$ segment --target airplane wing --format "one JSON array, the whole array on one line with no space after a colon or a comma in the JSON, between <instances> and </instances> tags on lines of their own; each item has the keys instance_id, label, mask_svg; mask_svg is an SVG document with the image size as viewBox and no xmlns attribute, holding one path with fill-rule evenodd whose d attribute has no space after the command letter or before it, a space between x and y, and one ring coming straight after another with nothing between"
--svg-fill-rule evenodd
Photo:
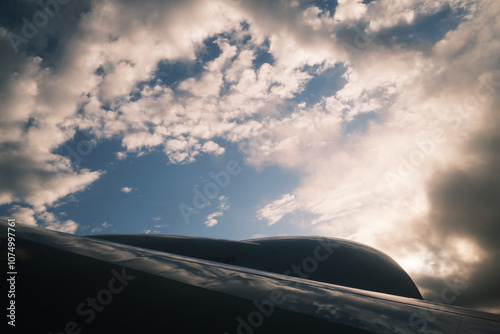
<instances>
[{"instance_id":1,"label":"airplane wing","mask_svg":"<svg viewBox=\"0 0 500 334\"><path fill-rule=\"evenodd\" d=\"M66 234L6 221L0 221L0 242L4 255L2 259L7 277L7 307L5 320L9 333L215 333L223 334L283 333L500 333L500 316L437 304L417 299L338 285L220 262L99 239ZM249 249L259 241L247 241Z\"/></svg>"}]
</instances>

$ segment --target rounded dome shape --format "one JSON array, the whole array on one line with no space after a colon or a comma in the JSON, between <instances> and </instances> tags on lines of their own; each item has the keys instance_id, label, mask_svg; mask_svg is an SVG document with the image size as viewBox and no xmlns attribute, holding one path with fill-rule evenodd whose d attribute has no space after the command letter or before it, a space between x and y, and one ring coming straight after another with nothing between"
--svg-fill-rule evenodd
<instances>
[{"instance_id":1,"label":"rounded dome shape","mask_svg":"<svg viewBox=\"0 0 500 334\"><path fill-rule=\"evenodd\" d=\"M354 242L341 239L318 237L285 237L267 238L238 241L204 238L161 235L99 235L91 237L150 249L235 265L322 282L366 290L413 298L422 299L420 292L408 274L393 260L385 254L373 248Z\"/></svg>"},{"instance_id":2,"label":"rounded dome shape","mask_svg":"<svg viewBox=\"0 0 500 334\"><path fill-rule=\"evenodd\" d=\"M340 239L315 237L283 237L279 238L270 238L246 240L258 244L267 249L267 255L250 259L235 261L236 264L247 267L279 273L285 273L289 275L313 280L372 291L413 298L422 299L420 292L408 274L389 256L375 249L359 243Z\"/></svg>"}]
</instances>

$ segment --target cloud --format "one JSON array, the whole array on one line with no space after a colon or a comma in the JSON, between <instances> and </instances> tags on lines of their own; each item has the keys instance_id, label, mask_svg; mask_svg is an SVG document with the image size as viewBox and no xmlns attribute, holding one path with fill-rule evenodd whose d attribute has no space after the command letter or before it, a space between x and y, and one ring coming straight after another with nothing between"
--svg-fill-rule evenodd
<instances>
[{"instance_id":1,"label":"cloud","mask_svg":"<svg viewBox=\"0 0 500 334\"><path fill-rule=\"evenodd\" d=\"M295 195L291 194L285 194L280 198L267 205L261 209L257 213L258 217L260 220L264 219L268 221L268 225L272 225L282 219L285 215L298 209L300 205L297 203Z\"/></svg>"},{"instance_id":2,"label":"cloud","mask_svg":"<svg viewBox=\"0 0 500 334\"><path fill-rule=\"evenodd\" d=\"M427 52L372 39L369 45L347 62L346 84L333 95L312 106L299 106L287 117L271 120L248 147L249 162L256 165L273 164L298 170L302 175L300 187L259 209L258 216L273 225L287 215L306 211L316 216L311 222L316 233L354 239L374 246L390 254L409 271L428 298L437 298L447 282L458 280L468 287L455 299L453 304L499 312L498 295L494 282L500 269L493 260L498 254L498 188L498 124L499 92L497 26L492 20L500 12L500 5L488 1L479 8L474 5L456 29L449 32ZM412 15L410 7L404 9L406 24L413 24L416 16L432 15L445 5L420 2ZM320 130L328 111L337 116L329 132ZM378 20L377 24L389 28L401 23ZM363 20L368 20L379 2L368 8ZM488 28L484 29L485 22L492 22ZM309 124L301 128L297 124Z\"/></svg>"},{"instance_id":3,"label":"cloud","mask_svg":"<svg viewBox=\"0 0 500 334\"><path fill-rule=\"evenodd\" d=\"M118 160L123 160L127 157L127 153L125 152L118 152L117 151L116 156Z\"/></svg>"},{"instance_id":4,"label":"cloud","mask_svg":"<svg viewBox=\"0 0 500 334\"><path fill-rule=\"evenodd\" d=\"M68 220L63 223L61 222L53 222L49 223L44 226L43 227L48 229L65 233L74 234L78 228L78 224L72 220Z\"/></svg>"},{"instance_id":5,"label":"cloud","mask_svg":"<svg viewBox=\"0 0 500 334\"><path fill-rule=\"evenodd\" d=\"M37 220L40 220L44 222L41 226L48 229L65 233L74 234L78 228L78 224L72 220L67 220L64 222L60 221L53 213L48 212L44 212L44 213L37 215Z\"/></svg>"},{"instance_id":6,"label":"cloud","mask_svg":"<svg viewBox=\"0 0 500 334\"><path fill-rule=\"evenodd\" d=\"M130 187L125 187L121 188L121 191L125 193L129 193L132 192L133 189Z\"/></svg>"},{"instance_id":7,"label":"cloud","mask_svg":"<svg viewBox=\"0 0 500 334\"><path fill-rule=\"evenodd\" d=\"M303 55L288 52L291 48L308 42L299 27L307 27L310 19L304 18L299 8L281 5L279 22L294 29L292 34L285 29L275 30L271 19L261 26L262 5L244 4L227 6L227 2L206 2L194 1L158 3L152 1L143 6L128 2L96 1L78 23L75 34L67 39L67 47L59 50L56 69L46 66L43 58L26 56L21 73L13 73L3 93L6 97L3 133L10 146L13 140L22 150L15 148L16 156L3 156L5 173L17 173L12 180L20 180L19 174L36 175L40 180L26 184L3 185L6 191L0 195L1 203L24 201L36 206L49 205L70 194L84 189L99 178L102 172L76 168L71 165L70 154L63 156L51 153L73 137L76 129L92 133L97 139L120 137L127 152L117 152L117 159L123 159L128 152L138 152L162 146L171 163L191 163L201 153L220 155L225 151L212 139L221 138L234 142L250 136L258 123L251 119L258 113L267 114L276 104L300 91L310 76L299 68L306 63L320 63L325 60L324 53L318 57L317 52L325 47L321 40L315 41ZM207 63L199 77L189 77L181 81L174 91L154 79L155 71L161 61L193 61L196 57L196 51L205 39L223 32L229 32L231 37L221 37L215 42L222 51L217 58ZM266 39L272 41L269 50L277 61L275 66L267 63L255 69L253 61ZM34 170L13 170L15 166L35 166ZM252 23L248 29L239 25L244 19ZM249 32L253 38L244 45L243 40ZM62 185L57 185L53 179L56 174ZM43 191L40 187L44 183L51 191ZM227 93L221 94L221 88L227 89ZM144 85L148 80L157 83ZM40 160L33 163L33 156ZM224 82L232 84L224 88ZM21 131L29 123L27 131ZM289 23L290 19L299 25Z\"/></svg>"},{"instance_id":8,"label":"cloud","mask_svg":"<svg viewBox=\"0 0 500 334\"><path fill-rule=\"evenodd\" d=\"M500 76L498 76L498 85L495 92L490 101L486 102L482 123L478 131L469 142L465 144L462 150L462 159L471 161L467 166L451 166L445 170L438 170L428 184L429 201L431 205L428 218L433 222L433 230L438 240L464 240L473 247L467 247L467 252L453 259L462 267L457 272L467 272L469 277L467 281L468 287L458 298L458 302L463 306L499 312L500 306L498 299L500 292L496 283L499 278L500 266L496 260L500 254L500 247L497 242L500 231L500 178L497 171L500 167L500 136L496 128L500 122L497 110L500 105ZM478 261L467 261L471 258L478 258ZM428 280L429 285L437 283Z\"/></svg>"},{"instance_id":9,"label":"cloud","mask_svg":"<svg viewBox=\"0 0 500 334\"><path fill-rule=\"evenodd\" d=\"M75 55L81 62L90 56L105 75L101 77L94 75L95 69L88 69L93 86L88 88L87 98L82 101L84 111L79 117L78 128L92 131L98 137L123 136L122 143L128 152L154 148L163 145L171 163L191 163L201 153L220 155L225 151L212 138L221 138L231 141L238 141L252 135L248 130L256 115L266 115L285 99L291 98L303 89L310 75L299 68L306 64L320 64L334 55L336 42L328 34L318 31L322 38L311 44L301 29L313 30L299 8L281 4L279 23L292 29L294 33L268 24L277 19L262 22L263 6L268 8L268 3L250 4L243 3L239 6L214 6L206 3L188 2L183 5L168 4L169 14L163 14L166 8L159 9L158 20L154 21L154 32L158 31L159 22L163 22L163 28L170 38L159 40L157 34L149 33L153 27L136 20L131 23L136 29L117 29L122 23L119 18L98 14L101 6L113 8L114 13L135 10L137 18L147 14L130 3L122 4L110 2L105 5L96 5L96 10L87 16L82 25L89 36L96 35L95 26L99 26L99 37L105 30L112 36L121 36L115 43L109 43L101 38L94 39L91 52L86 38L74 39L74 49L82 51ZM192 60L203 39L222 31L229 32L229 37L220 37L214 42L221 49L221 54L213 60L208 62L199 76L184 79L175 87L166 87L160 83L138 87L139 83L151 80L154 73L154 65L167 59L171 62ZM276 60L276 64L266 63L255 69L253 61L267 39L271 41L269 51ZM189 35L192 41L189 45L171 34L180 31L185 35ZM147 48L174 52L153 52L146 54L134 51ZM217 21L205 16L207 6ZM116 57L123 50L128 50L126 59ZM324 51L326 39L333 48ZM178 13L174 20L167 20L163 15L173 18L172 13ZM251 25L244 27L239 24L245 19ZM242 41L248 34L252 35L250 41ZM97 50L108 57L96 56ZM332 23L330 19L323 17L327 25ZM306 53L290 52L290 48ZM106 108L110 102L113 109ZM186 18L180 22L179 17Z\"/></svg>"},{"instance_id":10,"label":"cloud","mask_svg":"<svg viewBox=\"0 0 500 334\"><path fill-rule=\"evenodd\" d=\"M219 199L220 203L216 211L208 215L205 222L203 223L208 227L212 227L218 224L218 217L222 217L224 213L224 212L228 210L230 206L228 203L228 198L224 196L219 196L218 201Z\"/></svg>"},{"instance_id":11,"label":"cloud","mask_svg":"<svg viewBox=\"0 0 500 334\"><path fill-rule=\"evenodd\" d=\"M37 225L36 220L34 217L35 213L34 209L18 206L20 205L15 205L11 207L9 211L11 216L9 217L1 217L5 219L11 218L15 219L20 222L29 225Z\"/></svg>"},{"instance_id":12,"label":"cloud","mask_svg":"<svg viewBox=\"0 0 500 334\"><path fill-rule=\"evenodd\" d=\"M340 20L338 21L344 22L350 20L358 20L363 17L367 9L366 5L356 0L339 0L338 5L335 11L335 17L334 15L335 20Z\"/></svg>"},{"instance_id":13,"label":"cloud","mask_svg":"<svg viewBox=\"0 0 500 334\"><path fill-rule=\"evenodd\" d=\"M47 70L41 68L41 58L26 58L21 71L13 74L8 78L5 90L0 93L4 104L1 116L0 155L0 172L3 176L0 181L0 204L8 204L16 201L28 203L37 209L47 205L51 205L67 195L83 190L102 175L102 171L93 171L72 166L70 155L63 156L51 153L74 135L74 130L62 128L61 123L66 115L61 110L67 108L71 109L71 102L56 104L49 106L47 101L54 92L44 85L45 80L54 75Z\"/></svg>"},{"instance_id":14,"label":"cloud","mask_svg":"<svg viewBox=\"0 0 500 334\"><path fill-rule=\"evenodd\" d=\"M161 228L167 227L170 225L166 224L156 224L158 225L154 225L153 227L158 229Z\"/></svg>"},{"instance_id":15,"label":"cloud","mask_svg":"<svg viewBox=\"0 0 500 334\"><path fill-rule=\"evenodd\" d=\"M31 208L25 207L19 205L15 205L9 208L10 216L1 218L8 219L14 219L18 222L29 225L39 226L48 229L66 233L74 234L79 227L79 224L72 220L61 221L61 220L57 218L55 214L48 211L38 211L38 212Z\"/></svg>"},{"instance_id":16,"label":"cloud","mask_svg":"<svg viewBox=\"0 0 500 334\"><path fill-rule=\"evenodd\" d=\"M96 227L91 230L91 234L99 233L100 232L104 229L108 228L112 226L113 225L106 222L103 222L102 224Z\"/></svg>"},{"instance_id":17,"label":"cloud","mask_svg":"<svg viewBox=\"0 0 500 334\"><path fill-rule=\"evenodd\" d=\"M158 216L152 217L151 216L151 220L155 222L161 221L162 219L161 215Z\"/></svg>"}]
</instances>

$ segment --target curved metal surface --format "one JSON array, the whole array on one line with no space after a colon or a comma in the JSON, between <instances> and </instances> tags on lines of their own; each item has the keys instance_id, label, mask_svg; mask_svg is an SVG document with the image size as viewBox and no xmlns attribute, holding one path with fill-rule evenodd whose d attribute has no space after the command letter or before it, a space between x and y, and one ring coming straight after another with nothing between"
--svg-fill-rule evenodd
<instances>
[{"instance_id":1,"label":"curved metal surface","mask_svg":"<svg viewBox=\"0 0 500 334\"><path fill-rule=\"evenodd\" d=\"M309 320L314 319L323 326L327 324L344 326L361 331L377 333L405 333L409 332L442 333L498 333L500 329L500 317L480 312L475 312L454 307L447 307L413 299L362 290L281 275L268 272L156 251L110 242L60 233L18 224L17 229L17 238L50 249L49 253L55 251L77 256L84 261L97 260L101 263L109 263L158 278L192 287L198 291L216 293L222 298L229 296L239 301L258 301L263 304L274 301L273 307L281 312L292 312L298 316L305 316ZM429 314L433 314L433 320L423 322L411 317L416 314ZM38 266L42 266L45 260L43 256L35 261ZM7 230L5 222L1 222L2 233ZM270 316L267 321L272 322L274 318ZM93 276L88 272L89 280Z\"/></svg>"},{"instance_id":2,"label":"curved metal surface","mask_svg":"<svg viewBox=\"0 0 500 334\"><path fill-rule=\"evenodd\" d=\"M97 239L104 240L208 260L236 265L294 277L305 278L316 281L334 284L366 290L391 294L411 298L422 299L420 292L409 276L397 263L384 253L365 245L341 239L318 237L288 237L268 238L238 241L204 238L171 236L167 235L125 235L101 235L89 236Z\"/></svg>"}]
</instances>

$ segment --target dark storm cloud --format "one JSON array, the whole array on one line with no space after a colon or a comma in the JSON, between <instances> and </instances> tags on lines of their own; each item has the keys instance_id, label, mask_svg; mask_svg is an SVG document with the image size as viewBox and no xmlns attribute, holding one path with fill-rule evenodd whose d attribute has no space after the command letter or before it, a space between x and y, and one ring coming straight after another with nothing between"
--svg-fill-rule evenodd
<instances>
[{"instance_id":1,"label":"dark storm cloud","mask_svg":"<svg viewBox=\"0 0 500 334\"><path fill-rule=\"evenodd\" d=\"M493 310L500 310L500 265L498 259L500 255L500 133L500 116L497 110L500 110L500 85L495 85L495 92L488 104L484 106L487 110L482 121L482 125L474 137L463 152L462 159L471 161L467 168L461 167L456 167L436 173L430 183L428 192L431 209L429 217L438 240L442 240L444 246L454 238L466 238L480 248L483 254L481 261L476 263L461 262L457 263L465 271L469 271L471 275L467 282L467 287L456 300L456 305ZM420 281L422 285L432 290L435 297L443 288L442 280L429 277ZM497 77L493 83L497 84L499 80ZM455 279L448 276L449 280Z\"/></svg>"},{"instance_id":2,"label":"dark storm cloud","mask_svg":"<svg viewBox=\"0 0 500 334\"><path fill-rule=\"evenodd\" d=\"M9 34L3 38L2 45L2 53L22 55L34 55L42 57L50 67L54 65L53 61L60 53L69 39L78 28L78 23L83 16L90 11L90 0L78 1L49 0L47 1L5 1L0 4L0 26Z\"/></svg>"}]
</instances>

